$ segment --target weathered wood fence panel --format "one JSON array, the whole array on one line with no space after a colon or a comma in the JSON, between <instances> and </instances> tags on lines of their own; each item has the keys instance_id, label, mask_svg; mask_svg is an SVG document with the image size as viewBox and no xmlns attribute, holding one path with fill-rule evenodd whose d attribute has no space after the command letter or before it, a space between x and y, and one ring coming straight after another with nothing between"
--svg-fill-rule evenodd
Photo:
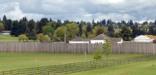
<instances>
[{"instance_id":1,"label":"weathered wood fence panel","mask_svg":"<svg viewBox=\"0 0 156 75\"><path fill-rule=\"evenodd\" d=\"M0 52L43 52L60 53L89 53L93 52L98 48L102 47L102 44L68 44L61 42L46 43L34 42L0 42ZM122 43L124 44L120 44L114 43L112 45L112 49L114 53L133 53L150 54L156 54L156 44L152 43L143 43L127 42Z\"/></svg>"},{"instance_id":2,"label":"weathered wood fence panel","mask_svg":"<svg viewBox=\"0 0 156 75\"><path fill-rule=\"evenodd\" d=\"M45 52L60 53L89 53L93 51L98 47L100 47L100 45L94 44L96 45L86 44L68 44L61 42L48 43L32 42L0 42L0 51L3 52Z\"/></svg>"},{"instance_id":3,"label":"weathered wood fence panel","mask_svg":"<svg viewBox=\"0 0 156 75\"><path fill-rule=\"evenodd\" d=\"M116 53L134 53L147 54L156 54L156 44L152 43L143 43L129 42L125 42L122 44L113 43L113 52Z\"/></svg>"}]
</instances>

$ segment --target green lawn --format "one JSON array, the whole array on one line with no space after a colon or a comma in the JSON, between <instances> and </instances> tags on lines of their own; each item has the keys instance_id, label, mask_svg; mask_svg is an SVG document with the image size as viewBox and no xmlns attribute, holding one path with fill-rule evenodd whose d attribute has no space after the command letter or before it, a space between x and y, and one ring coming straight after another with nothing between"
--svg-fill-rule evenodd
<instances>
[{"instance_id":1,"label":"green lawn","mask_svg":"<svg viewBox=\"0 0 156 75\"><path fill-rule=\"evenodd\" d=\"M150 61L139 62L128 64L115 66L103 68L104 69L98 69L89 71L76 73L70 74L68 75L156 75L156 60L152 60Z\"/></svg>"},{"instance_id":2,"label":"green lawn","mask_svg":"<svg viewBox=\"0 0 156 75\"><path fill-rule=\"evenodd\" d=\"M84 55L76 55L62 54L58 54L42 53L0 53L0 68L1 72L3 70L8 70L22 68L20 69L25 68L29 68L41 66L53 65L64 64L68 63L81 62L87 61L91 60L91 57L89 55L85 57Z\"/></svg>"},{"instance_id":3,"label":"green lawn","mask_svg":"<svg viewBox=\"0 0 156 75\"><path fill-rule=\"evenodd\" d=\"M74 54L58 54L42 53L0 53L0 71L5 70L20 69L25 68L29 68L41 66L55 65L64 64L71 63L80 62L84 62L92 60L93 55L88 55L86 56L82 54L72 55ZM133 55L123 54L121 55L111 55L109 59L121 59L134 58L142 55ZM103 59L105 59L104 57Z\"/></svg>"},{"instance_id":4,"label":"green lawn","mask_svg":"<svg viewBox=\"0 0 156 75\"><path fill-rule=\"evenodd\" d=\"M18 41L18 37L14 37L10 35L0 35L0 41Z\"/></svg>"}]
</instances>

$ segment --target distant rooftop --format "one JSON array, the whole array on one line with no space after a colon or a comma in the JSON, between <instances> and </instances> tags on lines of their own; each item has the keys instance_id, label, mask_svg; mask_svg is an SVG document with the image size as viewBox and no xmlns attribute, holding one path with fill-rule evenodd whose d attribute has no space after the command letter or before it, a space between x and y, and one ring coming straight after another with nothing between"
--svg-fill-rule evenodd
<instances>
[{"instance_id":1,"label":"distant rooftop","mask_svg":"<svg viewBox=\"0 0 156 75\"><path fill-rule=\"evenodd\" d=\"M92 39L93 40L102 40L110 38L106 35L102 34L101 34Z\"/></svg>"},{"instance_id":2,"label":"distant rooftop","mask_svg":"<svg viewBox=\"0 0 156 75\"><path fill-rule=\"evenodd\" d=\"M73 41L89 41L89 39L84 39L80 37L77 37L72 40Z\"/></svg>"},{"instance_id":3,"label":"distant rooftop","mask_svg":"<svg viewBox=\"0 0 156 75\"><path fill-rule=\"evenodd\" d=\"M154 35L144 35L152 39L156 39L156 36Z\"/></svg>"},{"instance_id":4,"label":"distant rooftop","mask_svg":"<svg viewBox=\"0 0 156 75\"><path fill-rule=\"evenodd\" d=\"M12 31L1 31L1 33L10 33Z\"/></svg>"}]
</instances>

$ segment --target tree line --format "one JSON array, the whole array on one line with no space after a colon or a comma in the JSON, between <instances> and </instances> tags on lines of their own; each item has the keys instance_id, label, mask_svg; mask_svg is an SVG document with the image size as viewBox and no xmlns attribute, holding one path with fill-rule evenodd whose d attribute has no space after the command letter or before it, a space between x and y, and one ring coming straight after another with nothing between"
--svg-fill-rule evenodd
<instances>
[{"instance_id":1,"label":"tree line","mask_svg":"<svg viewBox=\"0 0 156 75\"><path fill-rule=\"evenodd\" d=\"M47 19L49 18L41 18L41 20L39 21L34 21L33 19L29 20L25 17L19 20L15 20L7 19L8 18L4 15L2 20L0 20L0 31L7 30L7 31L11 31L11 35L13 36L20 37L18 36L22 37L22 36L30 40L34 40L38 39L54 41L67 41L72 39L76 37L88 38L92 38L98 35L103 33L111 37L122 37L125 41L129 41L133 39L135 37L139 35L146 35L144 34L152 35L156 35L156 21L154 22L148 22L146 21L142 23L139 23L132 20L127 21L129 22L124 21L118 22L113 22L111 19L107 20L104 19L104 20L96 22L93 20L92 22L78 21L80 22L65 20L66 21ZM42 39L43 38L45 39Z\"/></svg>"}]
</instances>

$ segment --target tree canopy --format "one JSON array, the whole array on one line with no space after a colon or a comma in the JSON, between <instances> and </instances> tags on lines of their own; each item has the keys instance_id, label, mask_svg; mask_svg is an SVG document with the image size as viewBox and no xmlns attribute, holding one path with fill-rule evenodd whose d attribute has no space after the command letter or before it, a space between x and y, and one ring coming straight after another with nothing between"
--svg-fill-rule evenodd
<instances>
[{"instance_id":1,"label":"tree canopy","mask_svg":"<svg viewBox=\"0 0 156 75\"><path fill-rule=\"evenodd\" d=\"M93 20L92 22L78 21L74 21L64 20L66 21L59 20L55 20L47 18L40 18L42 19L38 21L32 20L34 19L29 20L25 17L19 20L13 20L6 18L8 17L4 15L3 19L1 20L0 21L0 31L7 30L7 31L11 31L11 35L14 36L18 36L22 34L26 34L30 40L36 40L38 34L42 33L49 36L51 40L56 41L63 41L64 39L69 40L70 40L76 37L88 38L92 38L100 34L104 33L109 36L112 37L120 37L127 41L129 41L133 39L135 37L139 35L156 35L156 21L154 22L148 22L146 21L142 23L139 23L132 20L127 21L115 22L110 19L108 20L104 19L100 21L97 21L97 22Z\"/></svg>"}]
</instances>

